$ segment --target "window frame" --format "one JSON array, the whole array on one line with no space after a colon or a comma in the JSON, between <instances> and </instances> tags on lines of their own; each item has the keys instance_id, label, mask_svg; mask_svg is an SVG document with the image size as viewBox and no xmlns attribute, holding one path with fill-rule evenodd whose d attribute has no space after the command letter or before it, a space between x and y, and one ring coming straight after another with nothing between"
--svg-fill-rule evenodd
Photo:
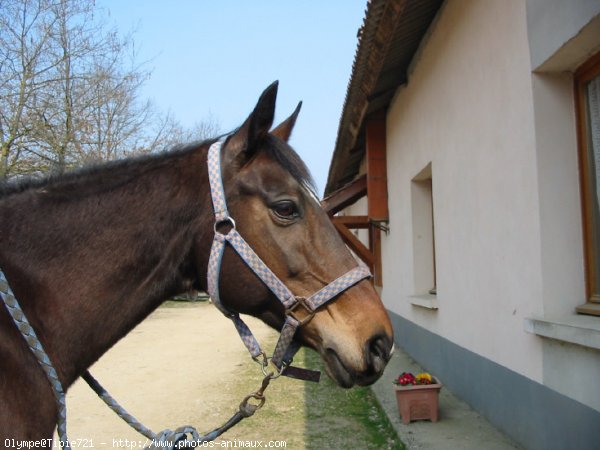
<instances>
[{"instance_id":1,"label":"window frame","mask_svg":"<svg viewBox=\"0 0 600 450\"><path fill-rule=\"evenodd\" d=\"M584 255L585 261L586 304L577 308L578 312L590 314L600 315L600 279L596 279L597 266L600 262L599 252L594 251L594 245L600 245L600 235L596 238L599 242L594 242L594 202L598 201L594 198L592 186L595 181L592 177L590 167L590 151L588 147L588 121L586 107L586 96L585 89L588 82L600 75L600 51L585 62L574 74L575 105L580 176L580 184L582 208Z\"/></svg>"},{"instance_id":2,"label":"window frame","mask_svg":"<svg viewBox=\"0 0 600 450\"><path fill-rule=\"evenodd\" d=\"M433 195L433 179L432 162L429 162L411 181L411 201L413 260L413 279L415 296L426 295L437 296L437 274L435 228L435 211ZM417 259L420 263L416 263Z\"/></svg>"}]
</instances>

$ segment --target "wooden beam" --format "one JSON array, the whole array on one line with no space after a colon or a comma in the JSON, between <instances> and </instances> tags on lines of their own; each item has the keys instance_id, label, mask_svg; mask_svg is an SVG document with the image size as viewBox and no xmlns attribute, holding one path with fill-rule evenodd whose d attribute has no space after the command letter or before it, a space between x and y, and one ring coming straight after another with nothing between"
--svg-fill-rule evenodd
<instances>
[{"instance_id":1,"label":"wooden beam","mask_svg":"<svg viewBox=\"0 0 600 450\"><path fill-rule=\"evenodd\" d=\"M389 217L388 208L387 176L386 157L386 118L385 113L372 116L366 124L366 148L367 170L368 213L369 218L375 222L384 221L388 221Z\"/></svg>"},{"instance_id":2,"label":"wooden beam","mask_svg":"<svg viewBox=\"0 0 600 450\"><path fill-rule=\"evenodd\" d=\"M381 229L375 226L370 226L370 247L372 250L373 264L372 273L375 286L383 287L382 269L381 252Z\"/></svg>"},{"instance_id":3,"label":"wooden beam","mask_svg":"<svg viewBox=\"0 0 600 450\"><path fill-rule=\"evenodd\" d=\"M367 194L367 180L366 175L364 175L349 183L343 187L324 198L321 202L323 209L331 216L348 206L354 203Z\"/></svg>"},{"instance_id":4,"label":"wooden beam","mask_svg":"<svg viewBox=\"0 0 600 450\"><path fill-rule=\"evenodd\" d=\"M334 221L333 223L340 235L344 241L353 252L368 266L372 272L374 263L373 255L369 249L343 224Z\"/></svg>"},{"instance_id":5,"label":"wooden beam","mask_svg":"<svg viewBox=\"0 0 600 450\"><path fill-rule=\"evenodd\" d=\"M357 229L369 229L370 223L368 216L335 216L330 219L335 223L342 224L348 228Z\"/></svg>"}]
</instances>

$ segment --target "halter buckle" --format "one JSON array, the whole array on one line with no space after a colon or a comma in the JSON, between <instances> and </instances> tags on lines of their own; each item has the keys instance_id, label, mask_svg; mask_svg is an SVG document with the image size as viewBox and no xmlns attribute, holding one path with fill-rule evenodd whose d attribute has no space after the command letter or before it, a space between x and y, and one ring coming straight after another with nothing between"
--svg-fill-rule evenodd
<instances>
[{"instance_id":1,"label":"halter buckle","mask_svg":"<svg viewBox=\"0 0 600 450\"><path fill-rule=\"evenodd\" d=\"M236 228L236 224L233 218L229 216L228 216L218 220L216 220L214 224L214 233L216 234L227 235L231 230L235 230ZM224 233L217 229L222 226L229 226L230 228Z\"/></svg>"},{"instance_id":2,"label":"halter buckle","mask_svg":"<svg viewBox=\"0 0 600 450\"><path fill-rule=\"evenodd\" d=\"M286 309L286 315L291 317L297 321L299 325L297 326L301 326L307 323L314 317L315 313L307 302L306 298L295 296L295 303L290 307ZM298 318L296 310L301 307L309 314L302 318Z\"/></svg>"}]
</instances>

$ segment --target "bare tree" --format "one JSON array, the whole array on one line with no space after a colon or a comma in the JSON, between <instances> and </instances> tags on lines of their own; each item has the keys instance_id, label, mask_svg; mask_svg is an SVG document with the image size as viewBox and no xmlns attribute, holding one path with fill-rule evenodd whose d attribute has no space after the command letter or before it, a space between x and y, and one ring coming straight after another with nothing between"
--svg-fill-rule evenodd
<instances>
[{"instance_id":1,"label":"bare tree","mask_svg":"<svg viewBox=\"0 0 600 450\"><path fill-rule=\"evenodd\" d=\"M168 121L163 134L163 139L161 143L162 147L168 147L183 144L197 142L218 136L221 132L219 122L213 115L209 114L204 120L195 123L190 127L185 127L174 120Z\"/></svg>"},{"instance_id":2,"label":"bare tree","mask_svg":"<svg viewBox=\"0 0 600 450\"><path fill-rule=\"evenodd\" d=\"M132 153L150 152L190 136L190 131L185 131L169 116L160 114L152 104L139 98L140 88L150 75L143 64L138 64L132 35L122 37L98 20L93 0L0 0L0 119L0 179L16 174L37 173L49 170L59 171L91 161L114 159Z\"/></svg>"},{"instance_id":3,"label":"bare tree","mask_svg":"<svg viewBox=\"0 0 600 450\"><path fill-rule=\"evenodd\" d=\"M4 178L13 171L19 170L18 163L26 164L32 159L36 159L26 151L31 143L29 137L32 130L32 106L35 102L35 98L44 88L42 79L55 69L58 62L48 59L48 50L50 46L50 30L55 27L54 18L49 12L49 2L21 2L10 0L2 0L0 7L0 80L0 178Z\"/></svg>"}]
</instances>

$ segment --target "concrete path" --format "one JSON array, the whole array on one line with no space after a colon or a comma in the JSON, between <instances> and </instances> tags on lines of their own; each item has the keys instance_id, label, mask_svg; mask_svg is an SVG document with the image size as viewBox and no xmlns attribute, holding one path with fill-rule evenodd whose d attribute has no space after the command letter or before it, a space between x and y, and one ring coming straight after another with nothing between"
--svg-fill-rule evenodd
<instances>
[{"instance_id":1,"label":"concrete path","mask_svg":"<svg viewBox=\"0 0 600 450\"><path fill-rule=\"evenodd\" d=\"M439 421L435 423L428 421L416 421L406 425L401 422L392 381L402 372L410 372L414 374L425 371L397 346L394 354L382 378L373 386L373 390L399 436L408 449L479 450L513 450L519 448L506 436L497 430L483 417L455 396L445 387L441 389L439 400Z\"/></svg>"}]
</instances>

